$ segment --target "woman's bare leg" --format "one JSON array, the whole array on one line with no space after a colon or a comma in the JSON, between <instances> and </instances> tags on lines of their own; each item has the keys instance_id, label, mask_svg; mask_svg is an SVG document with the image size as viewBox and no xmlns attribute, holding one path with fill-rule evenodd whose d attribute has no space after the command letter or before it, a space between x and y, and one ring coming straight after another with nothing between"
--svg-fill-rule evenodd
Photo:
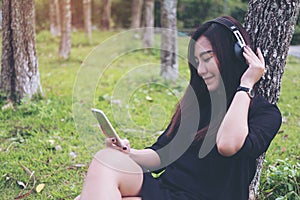
<instances>
[{"instance_id":1,"label":"woman's bare leg","mask_svg":"<svg viewBox=\"0 0 300 200\"><path fill-rule=\"evenodd\" d=\"M86 177L81 196L80 195L80 200L90 200L94 199L109 200L121 200L123 196L125 200L130 200L130 196L134 198L131 200L140 200L141 198L133 199L138 196L140 192L143 180L143 173L141 168L127 155L119 151L109 148L97 152L92 162L89 167L87 177ZM128 197L127 199L124 197Z\"/></svg>"}]
</instances>

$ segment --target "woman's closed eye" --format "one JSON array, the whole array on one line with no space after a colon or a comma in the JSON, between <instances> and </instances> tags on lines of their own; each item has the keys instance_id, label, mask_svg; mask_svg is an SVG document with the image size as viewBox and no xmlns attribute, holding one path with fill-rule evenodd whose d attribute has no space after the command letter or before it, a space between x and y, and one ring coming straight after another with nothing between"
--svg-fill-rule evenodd
<instances>
[{"instance_id":1,"label":"woman's closed eye","mask_svg":"<svg viewBox=\"0 0 300 200\"><path fill-rule=\"evenodd\" d=\"M213 56L211 56L209 57L204 59L203 57L202 59L203 61L207 63L210 61Z\"/></svg>"},{"instance_id":2,"label":"woman's closed eye","mask_svg":"<svg viewBox=\"0 0 300 200\"><path fill-rule=\"evenodd\" d=\"M210 56L204 56L200 57L201 62L203 62L208 63L213 57L213 55L208 55ZM199 60L196 56L194 59L195 64L199 64Z\"/></svg>"},{"instance_id":3,"label":"woman's closed eye","mask_svg":"<svg viewBox=\"0 0 300 200\"><path fill-rule=\"evenodd\" d=\"M201 60L201 62L204 61L202 62L208 63L213 57L213 53L210 49L210 51L207 51L200 54L199 56ZM199 64L199 60L196 56L194 59L195 59L195 64Z\"/></svg>"}]
</instances>

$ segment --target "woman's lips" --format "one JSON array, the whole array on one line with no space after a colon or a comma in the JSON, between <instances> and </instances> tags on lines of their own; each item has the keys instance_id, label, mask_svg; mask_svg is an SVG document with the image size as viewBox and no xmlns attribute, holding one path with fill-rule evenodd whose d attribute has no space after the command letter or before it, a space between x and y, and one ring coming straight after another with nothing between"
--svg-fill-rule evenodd
<instances>
[{"instance_id":1,"label":"woman's lips","mask_svg":"<svg viewBox=\"0 0 300 200\"><path fill-rule=\"evenodd\" d=\"M210 76L206 77L203 77L204 80L207 81L213 78L215 76Z\"/></svg>"}]
</instances>

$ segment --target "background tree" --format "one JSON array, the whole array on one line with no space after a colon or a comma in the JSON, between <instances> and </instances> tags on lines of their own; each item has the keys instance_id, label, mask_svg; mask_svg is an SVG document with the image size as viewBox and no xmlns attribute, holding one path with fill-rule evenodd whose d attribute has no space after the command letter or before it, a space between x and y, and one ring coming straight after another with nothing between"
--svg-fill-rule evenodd
<instances>
[{"instance_id":1,"label":"background tree","mask_svg":"<svg viewBox=\"0 0 300 200\"><path fill-rule=\"evenodd\" d=\"M260 94L262 94L270 103L277 103L280 93L281 81L285 66L289 47L292 37L299 12L300 4L300 0L272 1L274 0L250 0L248 12L245 18L245 26L250 35L254 48L259 47L262 49L265 58L267 71L258 84L256 85ZM256 175L250 187L250 199L254 199L257 194L264 156L263 154L258 160L258 166Z\"/></svg>"},{"instance_id":2,"label":"background tree","mask_svg":"<svg viewBox=\"0 0 300 200\"><path fill-rule=\"evenodd\" d=\"M131 28L140 28L141 22L141 14L143 1L141 0L132 0L131 9Z\"/></svg>"},{"instance_id":3,"label":"background tree","mask_svg":"<svg viewBox=\"0 0 300 200\"><path fill-rule=\"evenodd\" d=\"M177 24L176 26L177 19L176 15L177 11L177 0L161 0L161 25L163 29L162 28L161 49L161 75L164 79L175 80L177 79L178 73L178 60L177 55L178 51L177 42Z\"/></svg>"},{"instance_id":4,"label":"background tree","mask_svg":"<svg viewBox=\"0 0 300 200\"><path fill-rule=\"evenodd\" d=\"M100 23L100 26L102 30L110 30L110 26L111 12L111 1L109 0L103 0L102 11Z\"/></svg>"},{"instance_id":5,"label":"background tree","mask_svg":"<svg viewBox=\"0 0 300 200\"><path fill-rule=\"evenodd\" d=\"M143 35L143 44L144 48L149 48L153 46L154 40L154 0L144 0L144 22L143 24L146 28Z\"/></svg>"},{"instance_id":6,"label":"background tree","mask_svg":"<svg viewBox=\"0 0 300 200\"><path fill-rule=\"evenodd\" d=\"M60 15L61 21L60 19L61 25L61 34L59 48L59 57L66 59L68 58L71 50L71 0L60 0Z\"/></svg>"},{"instance_id":7,"label":"background tree","mask_svg":"<svg viewBox=\"0 0 300 200\"><path fill-rule=\"evenodd\" d=\"M111 19L114 28L130 28L131 26L132 7L132 1L130 0L125 1L123 0L112 0L111 11ZM120 9L121 8L123 9Z\"/></svg>"},{"instance_id":8,"label":"background tree","mask_svg":"<svg viewBox=\"0 0 300 200\"><path fill-rule=\"evenodd\" d=\"M60 19L60 15L59 0L53 0L49 5L49 10L50 28L50 32L52 36L60 36L61 32L60 27L61 29Z\"/></svg>"},{"instance_id":9,"label":"background tree","mask_svg":"<svg viewBox=\"0 0 300 200\"><path fill-rule=\"evenodd\" d=\"M80 30L84 31L84 4L83 0L71 0L70 5L71 3L71 11L72 15L71 20L72 29ZM99 19L99 16L98 17Z\"/></svg>"},{"instance_id":10,"label":"background tree","mask_svg":"<svg viewBox=\"0 0 300 200\"><path fill-rule=\"evenodd\" d=\"M2 3L3 18L2 25L3 28L2 33L2 59L0 88L7 95L8 99L15 102L19 102L21 98L27 96L31 98L36 93L42 92L38 67L38 61L36 53L35 38L34 13L34 0L25 0L21 1L17 0L3 0Z\"/></svg>"},{"instance_id":11,"label":"background tree","mask_svg":"<svg viewBox=\"0 0 300 200\"><path fill-rule=\"evenodd\" d=\"M91 12L91 0L83 0L83 7L84 23L84 29L85 33L87 36L90 43L92 42L92 29Z\"/></svg>"}]
</instances>

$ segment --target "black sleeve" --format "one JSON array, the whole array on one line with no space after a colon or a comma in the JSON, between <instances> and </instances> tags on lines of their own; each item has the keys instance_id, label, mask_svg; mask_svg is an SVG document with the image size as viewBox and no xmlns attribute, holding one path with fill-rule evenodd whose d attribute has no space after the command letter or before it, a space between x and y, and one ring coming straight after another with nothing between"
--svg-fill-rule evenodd
<instances>
[{"instance_id":1,"label":"black sleeve","mask_svg":"<svg viewBox=\"0 0 300 200\"><path fill-rule=\"evenodd\" d=\"M165 131L158 137L156 142L151 146L150 147L146 147L146 149L151 149L155 151L159 156L160 157L160 161L164 160L166 159L164 158L169 156L164 153L163 155L160 151L160 149L161 149L167 145L172 139L172 137L167 135L168 130L170 126L170 123L169 125ZM153 169L146 169L158 174L164 170L165 168L165 167L161 162L161 165Z\"/></svg>"},{"instance_id":2,"label":"black sleeve","mask_svg":"<svg viewBox=\"0 0 300 200\"><path fill-rule=\"evenodd\" d=\"M165 131L159 136L157 140L152 146L146 148L149 148L155 151L156 151L162 148L169 143L172 139L172 137L167 135L168 130L170 125L169 125Z\"/></svg>"},{"instance_id":3,"label":"black sleeve","mask_svg":"<svg viewBox=\"0 0 300 200\"><path fill-rule=\"evenodd\" d=\"M193 141L195 136L195 132L197 131L197 126L194 126L200 122L189 120L185 120L181 123L180 127L175 129L171 136L167 135L170 125L168 127L164 132L162 135L160 135L156 142L150 147L149 148L154 150L159 155L161 164L159 167L160 169L165 167L167 166L176 160L189 148Z\"/></svg>"},{"instance_id":4,"label":"black sleeve","mask_svg":"<svg viewBox=\"0 0 300 200\"><path fill-rule=\"evenodd\" d=\"M248 122L249 132L243 145L239 152L235 155L249 156L255 158L259 157L262 153L266 152L271 142L277 133L281 125L282 119L280 111L276 105L271 104L261 97L260 96L254 100L253 105L254 106L250 106L248 117Z\"/></svg>"}]
</instances>

